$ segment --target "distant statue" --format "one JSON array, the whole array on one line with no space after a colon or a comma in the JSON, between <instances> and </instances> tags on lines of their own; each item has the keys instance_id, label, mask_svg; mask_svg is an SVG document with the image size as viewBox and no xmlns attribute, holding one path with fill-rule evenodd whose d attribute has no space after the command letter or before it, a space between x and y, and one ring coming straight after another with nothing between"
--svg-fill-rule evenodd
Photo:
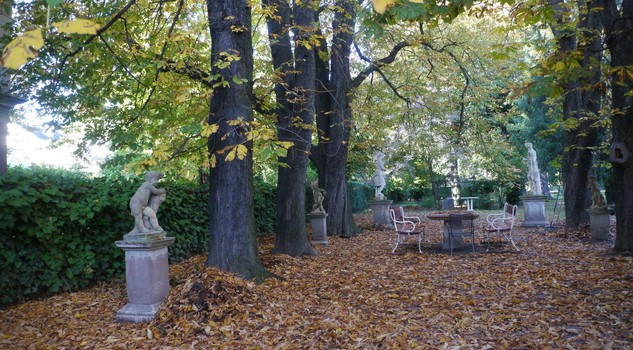
<instances>
[{"instance_id":1,"label":"distant statue","mask_svg":"<svg viewBox=\"0 0 633 350\"><path fill-rule=\"evenodd\" d=\"M313 191L313 197L314 203L312 209L313 212L325 212L323 205L324 196L326 192L325 191L325 190L318 187L318 179L315 179L315 180L311 182L311 187Z\"/></svg>"},{"instance_id":2,"label":"distant statue","mask_svg":"<svg viewBox=\"0 0 633 350\"><path fill-rule=\"evenodd\" d=\"M599 187L595 176L589 176L588 179L588 187L590 190L592 194L592 203L591 208L606 208L606 203L599 189Z\"/></svg>"},{"instance_id":3,"label":"distant statue","mask_svg":"<svg viewBox=\"0 0 633 350\"><path fill-rule=\"evenodd\" d=\"M528 151L527 165L528 167L528 177L529 187L528 194L533 196L537 196L542 195L541 184L540 172L539 171L536 152L533 148L531 143L527 142L526 141L525 145Z\"/></svg>"},{"instance_id":4,"label":"distant statue","mask_svg":"<svg viewBox=\"0 0 633 350\"><path fill-rule=\"evenodd\" d=\"M375 160L375 172L373 178L374 185L375 189L375 200L384 200L385 196L382 193L382 191L386 185L385 177L385 173L386 169L383 162L383 158L386 156L382 152L378 151L372 156Z\"/></svg>"},{"instance_id":5,"label":"distant statue","mask_svg":"<svg viewBox=\"0 0 633 350\"><path fill-rule=\"evenodd\" d=\"M541 173L540 178L541 176L541 182L542 194L548 196L548 198L552 198L551 192L549 186L549 182L546 173Z\"/></svg>"},{"instance_id":6,"label":"distant statue","mask_svg":"<svg viewBox=\"0 0 633 350\"><path fill-rule=\"evenodd\" d=\"M139 233L158 232L163 231L158 222L156 214L160 206L166 197L166 190L155 187L159 180L164 177L163 173L152 171L148 171L145 176L145 181L137 190L130 200L129 205L131 214L134 218L134 228L129 234Z\"/></svg>"}]
</instances>

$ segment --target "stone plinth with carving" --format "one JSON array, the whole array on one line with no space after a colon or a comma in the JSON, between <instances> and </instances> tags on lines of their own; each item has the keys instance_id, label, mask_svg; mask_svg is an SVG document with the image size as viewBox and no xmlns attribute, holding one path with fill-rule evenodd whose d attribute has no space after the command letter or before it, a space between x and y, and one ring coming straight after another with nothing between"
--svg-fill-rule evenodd
<instances>
[{"instance_id":1,"label":"stone plinth with carving","mask_svg":"<svg viewBox=\"0 0 633 350\"><path fill-rule=\"evenodd\" d=\"M115 318L117 322L126 322L133 323L144 322L153 320L169 290L168 247L174 242L175 238L166 236L164 232L156 233L128 234L124 236L124 240L115 242L116 246L125 251L126 269L126 287L128 298L128 303L118 311Z\"/></svg>"},{"instance_id":2,"label":"stone plinth with carving","mask_svg":"<svg viewBox=\"0 0 633 350\"><path fill-rule=\"evenodd\" d=\"M523 227L544 227L549 226L545 212L545 203L548 197L544 195L538 196L522 196L519 198L523 201L524 216L524 220L522 224Z\"/></svg>"},{"instance_id":3,"label":"stone plinth with carving","mask_svg":"<svg viewBox=\"0 0 633 350\"><path fill-rule=\"evenodd\" d=\"M393 201L391 200L374 200L369 202L372 213L372 218L374 224L380 225L392 228L393 226L390 216L389 211L390 206Z\"/></svg>"},{"instance_id":4,"label":"stone plinth with carving","mask_svg":"<svg viewBox=\"0 0 633 350\"><path fill-rule=\"evenodd\" d=\"M327 245L329 244L327 234L327 214L323 211L314 211L308 214L308 216L310 218L312 229L312 235L311 242L314 244Z\"/></svg>"},{"instance_id":5,"label":"stone plinth with carving","mask_svg":"<svg viewBox=\"0 0 633 350\"><path fill-rule=\"evenodd\" d=\"M587 210L590 216L590 225L591 237L593 240L602 241L609 239L610 221L609 210L605 207L595 207Z\"/></svg>"}]
</instances>

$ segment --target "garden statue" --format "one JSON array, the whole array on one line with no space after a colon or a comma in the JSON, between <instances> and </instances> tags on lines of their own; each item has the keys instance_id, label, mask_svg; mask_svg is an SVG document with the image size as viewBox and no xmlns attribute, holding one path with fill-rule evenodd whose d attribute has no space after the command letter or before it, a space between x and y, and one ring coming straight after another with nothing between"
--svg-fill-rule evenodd
<instances>
[{"instance_id":1,"label":"garden statue","mask_svg":"<svg viewBox=\"0 0 633 350\"><path fill-rule=\"evenodd\" d=\"M606 208L606 203L599 189L599 187L595 176L589 176L588 179L588 187L590 190L592 194L592 203L591 208Z\"/></svg>"},{"instance_id":2,"label":"garden statue","mask_svg":"<svg viewBox=\"0 0 633 350\"><path fill-rule=\"evenodd\" d=\"M312 208L312 212L325 212L324 208L323 207L323 203L325 192L326 194L325 190L318 187L318 179L315 179L315 180L311 182L311 187L313 191L313 197L314 203Z\"/></svg>"},{"instance_id":3,"label":"garden statue","mask_svg":"<svg viewBox=\"0 0 633 350\"><path fill-rule=\"evenodd\" d=\"M528 194L534 196L538 196L542 195L541 184L541 179L539 170L538 165L536 152L533 148L531 143L527 142L524 144L527 148L528 152L527 164L528 168L528 177L529 185Z\"/></svg>"},{"instance_id":4,"label":"garden statue","mask_svg":"<svg viewBox=\"0 0 633 350\"><path fill-rule=\"evenodd\" d=\"M385 176L385 167L383 161L384 155L382 152L378 151L372 156L375 160L376 169L374 174L373 179L375 190L375 200L384 200L385 196L382 193L382 191L386 185Z\"/></svg>"},{"instance_id":5,"label":"garden statue","mask_svg":"<svg viewBox=\"0 0 633 350\"><path fill-rule=\"evenodd\" d=\"M156 212L166 197L166 190L155 187L159 180L164 177L163 173L152 171L148 171L145 176L145 182L140 186L132 197L129 203L131 214L134 218L134 228L129 234L155 232L159 232L163 231L158 222Z\"/></svg>"}]
</instances>

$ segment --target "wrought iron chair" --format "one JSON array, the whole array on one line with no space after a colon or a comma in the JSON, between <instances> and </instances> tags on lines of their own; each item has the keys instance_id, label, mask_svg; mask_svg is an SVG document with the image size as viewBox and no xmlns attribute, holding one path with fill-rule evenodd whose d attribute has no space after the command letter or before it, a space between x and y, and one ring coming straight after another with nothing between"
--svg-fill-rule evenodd
<instances>
[{"instance_id":1,"label":"wrought iron chair","mask_svg":"<svg viewBox=\"0 0 633 350\"><path fill-rule=\"evenodd\" d=\"M410 236L417 237L418 243L418 251L422 253L421 247L422 241L425 237L425 227L421 223L421 218L414 216L405 216L404 211L402 207L398 207L394 209L390 209L390 214L396 233L396 243L392 251L394 254L399 244L400 245Z\"/></svg>"},{"instance_id":2,"label":"wrought iron chair","mask_svg":"<svg viewBox=\"0 0 633 350\"><path fill-rule=\"evenodd\" d=\"M517 206L506 203L505 202L503 212L489 214L486 219L486 226L483 228L486 235L486 239L488 243L488 251L490 248L490 239L489 235L492 233L501 236L510 243L518 252L519 250L513 241L512 232L516 220L517 210Z\"/></svg>"},{"instance_id":3,"label":"wrought iron chair","mask_svg":"<svg viewBox=\"0 0 633 350\"><path fill-rule=\"evenodd\" d=\"M474 219L475 219L471 213L453 213L449 215L449 222L456 222L461 221L461 230L455 230L452 224L447 224L448 230L448 235L450 255L452 255L453 251L453 240L460 237L462 238L466 237L470 237L472 249L472 252L475 252L475 238Z\"/></svg>"}]
</instances>

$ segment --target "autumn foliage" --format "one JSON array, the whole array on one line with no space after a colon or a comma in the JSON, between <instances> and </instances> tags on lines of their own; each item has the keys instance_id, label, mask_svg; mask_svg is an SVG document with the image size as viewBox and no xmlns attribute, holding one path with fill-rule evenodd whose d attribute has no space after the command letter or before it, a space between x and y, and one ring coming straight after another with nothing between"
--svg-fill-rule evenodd
<instances>
[{"instance_id":1,"label":"autumn foliage","mask_svg":"<svg viewBox=\"0 0 633 350\"><path fill-rule=\"evenodd\" d=\"M20 305L0 312L0 347L5 349L84 348L115 349L200 348L219 349L429 349L433 348L526 349L627 349L633 347L632 257L611 255L612 242L591 242L584 231L547 231L518 227L515 236L520 252L515 252L503 243L494 243L489 253L484 245L477 245L477 253L459 253L452 256L440 250L439 222L428 222L429 241L420 255L413 240L399 247L396 254L390 254L394 237L391 231L376 229L365 216L357 218L365 233L351 238L330 237L330 246L317 246L320 256L301 258L263 253L260 257L266 267L281 277L256 285L219 270L203 267L205 256L198 256L171 267L172 289L155 322L143 324L114 324L114 314L127 302L124 281L116 281L72 294L65 294ZM274 245L271 237L260 240L261 251L266 252Z\"/></svg>"}]
</instances>

